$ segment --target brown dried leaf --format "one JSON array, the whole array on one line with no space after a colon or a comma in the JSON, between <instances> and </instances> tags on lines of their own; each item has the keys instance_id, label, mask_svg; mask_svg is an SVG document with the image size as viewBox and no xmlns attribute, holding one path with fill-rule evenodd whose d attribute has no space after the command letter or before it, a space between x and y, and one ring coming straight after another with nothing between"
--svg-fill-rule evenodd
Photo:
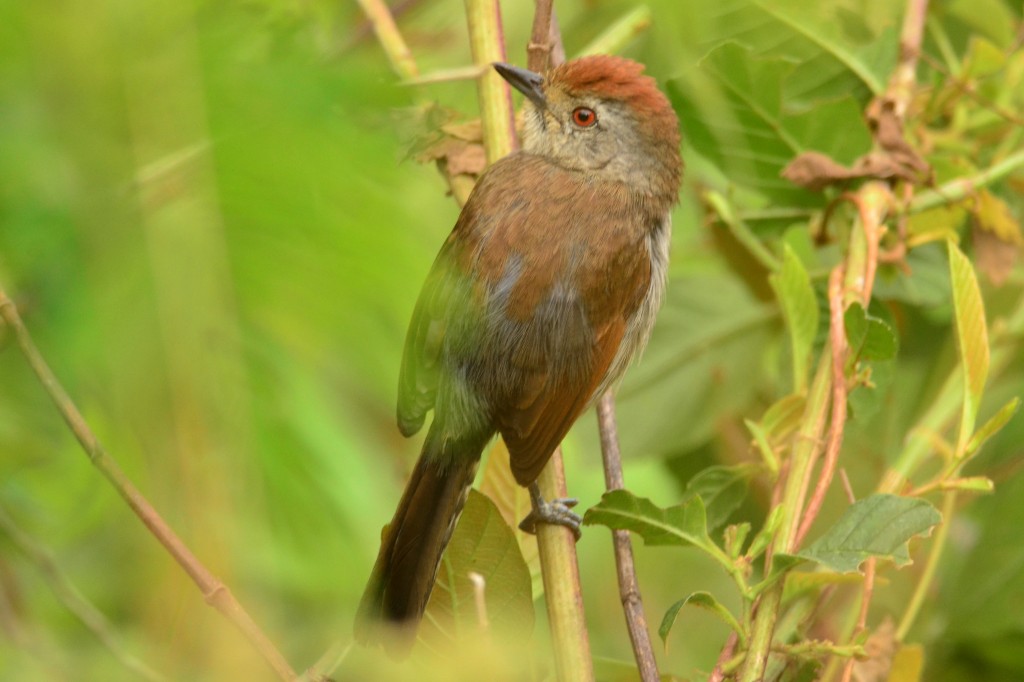
<instances>
[{"instance_id":1,"label":"brown dried leaf","mask_svg":"<svg viewBox=\"0 0 1024 682\"><path fill-rule=\"evenodd\" d=\"M474 120L462 123L451 123L441 126L441 130L448 135L457 139L471 142L482 143L483 138L482 133L482 125L480 119L474 119Z\"/></svg>"},{"instance_id":2,"label":"brown dried leaf","mask_svg":"<svg viewBox=\"0 0 1024 682\"><path fill-rule=\"evenodd\" d=\"M890 673L897 645L894 622L887 617L873 632L865 644L865 649L868 655L868 659L855 661L853 671L853 681L858 682L886 682Z\"/></svg>"},{"instance_id":3,"label":"brown dried leaf","mask_svg":"<svg viewBox=\"0 0 1024 682\"><path fill-rule=\"evenodd\" d=\"M853 171L840 164L828 156L819 152L803 152L790 162L781 173L782 177L800 186L813 191L819 191L830 185L856 177Z\"/></svg>"},{"instance_id":4,"label":"brown dried leaf","mask_svg":"<svg viewBox=\"0 0 1024 682\"><path fill-rule=\"evenodd\" d=\"M977 267L985 274L993 285L1000 286L1006 282L1019 256L1021 246L1024 242L1024 236L1020 225L1005 202L986 189L981 189L975 196L975 202L971 209L973 220L972 240L975 250Z\"/></svg>"},{"instance_id":5,"label":"brown dried leaf","mask_svg":"<svg viewBox=\"0 0 1024 682\"><path fill-rule=\"evenodd\" d=\"M412 146L409 156L421 163L436 163L443 174L453 183L461 176L465 176L474 181L486 166L486 158L482 140L482 131L480 121L453 122L455 113L436 108L427 113L425 117L428 130L419 136Z\"/></svg>"},{"instance_id":6,"label":"brown dried leaf","mask_svg":"<svg viewBox=\"0 0 1024 682\"><path fill-rule=\"evenodd\" d=\"M931 176L931 167L906 140L903 124L896 112L894 103L889 100L876 101L871 105L869 114L877 144L887 153L897 168L897 176L910 181L923 181Z\"/></svg>"},{"instance_id":7,"label":"brown dried leaf","mask_svg":"<svg viewBox=\"0 0 1024 682\"><path fill-rule=\"evenodd\" d=\"M975 263L978 269L983 272L992 284L997 287L1002 286L1010 276L1019 255L1019 246L1001 239L992 232L981 229L976 224L972 232L972 242L975 252Z\"/></svg>"},{"instance_id":8,"label":"brown dried leaf","mask_svg":"<svg viewBox=\"0 0 1024 682\"><path fill-rule=\"evenodd\" d=\"M826 155L818 152L811 151L800 154L782 171L782 176L800 186L813 191L819 191L830 185L852 180L869 178L886 179L899 176L903 177L901 169L887 154L874 152L859 157L851 168L847 168Z\"/></svg>"},{"instance_id":9,"label":"brown dried leaf","mask_svg":"<svg viewBox=\"0 0 1024 682\"><path fill-rule=\"evenodd\" d=\"M1001 199L986 189L982 189L977 193L974 211L977 227L991 233L999 239L1010 244L1019 245L1024 244L1024 236L1020 225L1013 215L1009 206Z\"/></svg>"}]
</instances>

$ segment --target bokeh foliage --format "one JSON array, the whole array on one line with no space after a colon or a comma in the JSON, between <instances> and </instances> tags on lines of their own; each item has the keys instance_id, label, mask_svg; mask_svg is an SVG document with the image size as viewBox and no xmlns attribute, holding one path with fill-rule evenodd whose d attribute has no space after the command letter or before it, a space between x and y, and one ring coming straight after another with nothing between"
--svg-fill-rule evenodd
<instances>
[{"instance_id":1,"label":"bokeh foliage","mask_svg":"<svg viewBox=\"0 0 1024 682\"><path fill-rule=\"evenodd\" d=\"M477 99L471 81L401 88L354 3L247 2L40 2L0 3L0 283L16 301L37 342L110 451L202 559L225 580L298 668L313 662L335 639L347 637L358 598L418 443L398 436L392 410L402 341L419 286L458 212L439 174L408 159L428 100L473 118ZM650 348L622 386L619 413L628 487L664 507L687 499L686 484L706 466L753 460L744 418L757 418L801 376L764 258L800 263L823 308L817 330L806 328L801 347L820 347L825 335L824 279L839 247L807 230L826 199L783 180L778 173L798 152L817 149L846 164L872 147L863 110L884 86L897 56L902 2L851 0L832 3L650 0L652 25L624 48L666 87L683 121L688 178L675 220L670 291ZM134 655L171 679L270 679L260 660L202 598L90 467L11 342L0 351L0 505L44 548ZM897 329L898 355L873 364L874 391L855 390L842 463L859 495L869 494L958 361L946 249L934 239L957 235L979 269L994 346L1004 358L988 379L978 423L1024 389L1020 325L1024 272L1006 260L1019 251L1024 179L1019 170L972 199L918 214L908 221L908 267L884 266L870 313ZM928 680L1013 680L1024 676L1024 544L1020 540L1023 419L1017 417L991 441L969 471L995 479L995 494L970 500L954 523L936 589L910 639L925 644ZM1024 148L1024 59L1021 6L1012 0L933 1L908 134L925 153L939 183L981 172ZM132 679L131 673L53 595L43 574L0 533L0 677L7 679ZM590 634L603 679L617 678L629 656L606 531L591 527L579 547ZM641 585L652 623L683 595L708 591L732 608L729 576L694 551L637 547ZM462 4L453 0L414 1L399 22L423 71L469 63ZM709 612L681 610L661 668L694 679L711 669L729 629ZM569 56L639 4L632 0L572 0L555 2ZM565 444L570 488L585 508L597 503L603 489L593 418L584 417ZM876 597L871 622L900 613L920 571L917 564L896 573ZM523 64L532 4L505 2L505 28L512 60ZM769 491L755 478L744 502L728 505L732 520L763 523ZM404 668L378 670L371 654L354 649L337 679L403 676ZM847 506L837 485L824 512L834 522ZM523 662L480 654L474 665Z\"/></svg>"}]
</instances>

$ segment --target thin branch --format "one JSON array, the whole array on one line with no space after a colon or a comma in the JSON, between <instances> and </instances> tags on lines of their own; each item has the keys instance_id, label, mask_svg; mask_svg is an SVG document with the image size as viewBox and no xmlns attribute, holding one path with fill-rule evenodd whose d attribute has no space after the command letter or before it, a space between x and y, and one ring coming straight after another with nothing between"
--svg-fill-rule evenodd
<instances>
[{"instance_id":1,"label":"thin branch","mask_svg":"<svg viewBox=\"0 0 1024 682\"><path fill-rule=\"evenodd\" d=\"M916 78L916 69L921 47L928 4L928 0L908 0L901 33L899 61L890 79L886 94L896 105L895 111L901 120L904 118L912 96Z\"/></svg>"},{"instance_id":2,"label":"thin branch","mask_svg":"<svg viewBox=\"0 0 1024 682\"><path fill-rule=\"evenodd\" d=\"M586 627L579 570L574 535L567 527L549 524L538 524L536 532L549 621L555 658L556 678L560 682L593 682L594 676L588 633ZM553 498L565 497L567 491L561 450L558 448L540 474L537 481L542 491Z\"/></svg>"},{"instance_id":3,"label":"thin branch","mask_svg":"<svg viewBox=\"0 0 1024 682\"><path fill-rule=\"evenodd\" d=\"M151 533L165 548L199 588L206 602L222 614L238 628L282 680L294 680L296 675L282 655L235 598L225 584L215 577L193 554L137 489L99 442L83 417L35 346L14 304L0 287L0 315L13 332L23 354L92 463L116 490Z\"/></svg>"},{"instance_id":4,"label":"thin branch","mask_svg":"<svg viewBox=\"0 0 1024 682\"><path fill-rule=\"evenodd\" d=\"M953 179L936 188L919 193L907 204L907 212L913 214L948 204L955 203L973 194L978 190L999 181L1024 166L1024 148L1004 158L994 165L972 176Z\"/></svg>"},{"instance_id":5,"label":"thin branch","mask_svg":"<svg viewBox=\"0 0 1024 682\"><path fill-rule=\"evenodd\" d=\"M896 639L899 643L904 641L922 607L927 596L931 589L945 545L948 539L951 522L956 506L958 492L954 490L945 493L943 500L943 507L941 512L944 522L939 525L934 537L924 571L916 583L915 589L910 602L902 617L896 632Z\"/></svg>"},{"instance_id":6,"label":"thin branch","mask_svg":"<svg viewBox=\"0 0 1024 682\"><path fill-rule=\"evenodd\" d=\"M638 669L642 682L657 682L660 678L648 630L646 618L635 570L630 533L624 530L612 530L620 597ZM603 463L607 490L616 490L625 488L615 414L614 396L610 390L600 400L597 409Z\"/></svg>"},{"instance_id":7,"label":"thin branch","mask_svg":"<svg viewBox=\"0 0 1024 682\"><path fill-rule=\"evenodd\" d=\"M407 44L398 29L391 12L383 0L358 0L371 23L379 41L385 52L394 70L402 79L407 80L415 78L419 73L418 67Z\"/></svg>"},{"instance_id":8,"label":"thin branch","mask_svg":"<svg viewBox=\"0 0 1024 682\"><path fill-rule=\"evenodd\" d=\"M167 678L146 665L124 647L111 630L109 621L95 606L84 597L63 572L49 551L20 528L15 520L0 506L0 526L14 545L35 567L62 604L83 623L86 628L91 631L122 665L139 677L156 682Z\"/></svg>"},{"instance_id":9,"label":"thin branch","mask_svg":"<svg viewBox=\"0 0 1024 682\"><path fill-rule=\"evenodd\" d=\"M832 365L832 397L830 430L821 472L816 486L793 542L793 547L799 547L817 516L833 477L842 443L847 409L847 389L845 377L846 341L844 318L843 284L845 276L845 265L841 263L833 269L829 279L830 323L830 342Z\"/></svg>"},{"instance_id":10,"label":"thin branch","mask_svg":"<svg viewBox=\"0 0 1024 682\"><path fill-rule=\"evenodd\" d=\"M738 641L738 635L735 631L731 631L727 639L726 643L723 647L717 660L715 667L708 679L708 682L723 682L725 678L725 667L733 657Z\"/></svg>"},{"instance_id":11,"label":"thin branch","mask_svg":"<svg viewBox=\"0 0 1024 682\"><path fill-rule=\"evenodd\" d=\"M375 33L374 22L368 18L357 25L343 42L339 49L342 52L352 48L369 37L371 34ZM400 0L390 6L389 12L394 20L396 20L408 12L421 2L421 0Z\"/></svg>"},{"instance_id":12,"label":"thin branch","mask_svg":"<svg viewBox=\"0 0 1024 682\"><path fill-rule=\"evenodd\" d=\"M350 636L336 641L296 682L325 682L330 680L330 675L340 666L354 646L354 642Z\"/></svg>"},{"instance_id":13,"label":"thin branch","mask_svg":"<svg viewBox=\"0 0 1024 682\"><path fill-rule=\"evenodd\" d=\"M868 615L874 587L876 571L876 557L871 557L865 562L864 577L861 604L856 624L850 638L851 643L866 630ZM856 659L851 657L846 662L840 682L850 682L852 678Z\"/></svg>"},{"instance_id":14,"label":"thin branch","mask_svg":"<svg viewBox=\"0 0 1024 682\"><path fill-rule=\"evenodd\" d=\"M536 0L536 6L530 40L527 47L527 68L538 73L544 73L548 68L553 45L551 26L552 26L552 8L553 0Z\"/></svg>"}]
</instances>

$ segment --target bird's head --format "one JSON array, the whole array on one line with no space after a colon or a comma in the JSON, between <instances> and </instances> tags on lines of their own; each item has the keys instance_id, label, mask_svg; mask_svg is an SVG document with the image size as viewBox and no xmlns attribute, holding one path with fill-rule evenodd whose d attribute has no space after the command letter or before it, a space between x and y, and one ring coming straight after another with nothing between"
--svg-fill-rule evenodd
<instances>
[{"instance_id":1,"label":"bird's head","mask_svg":"<svg viewBox=\"0 0 1024 682\"><path fill-rule=\"evenodd\" d=\"M496 70L514 87L525 95L528 101L524 115L523 147L526 152L544 156L566 169L596 174L605 179L622 182L646 194L674 194L678 192L682 169L678 120L671 106L652 78L643 75L643 65L622 57L594 55L567 62L542 75L503 63L495 63Z\"/></svg>"}]
</instances>

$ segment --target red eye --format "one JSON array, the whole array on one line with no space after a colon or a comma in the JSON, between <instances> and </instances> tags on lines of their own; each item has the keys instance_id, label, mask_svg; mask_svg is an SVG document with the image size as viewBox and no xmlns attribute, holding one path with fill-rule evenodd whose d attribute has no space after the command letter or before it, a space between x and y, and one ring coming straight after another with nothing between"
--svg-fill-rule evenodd
<instances>
[{"instance_id":1,"label":"red eye","mask_svg":"<svg viewBox=\"0 0 1024 682\"><path fill-rule=\"evenodd\" d=\"M597 121L596 113L592 109L584 107L577 107L572 113L572 119L575 124L584 128L593 126Z\"/></svg>"}]
</instances>

